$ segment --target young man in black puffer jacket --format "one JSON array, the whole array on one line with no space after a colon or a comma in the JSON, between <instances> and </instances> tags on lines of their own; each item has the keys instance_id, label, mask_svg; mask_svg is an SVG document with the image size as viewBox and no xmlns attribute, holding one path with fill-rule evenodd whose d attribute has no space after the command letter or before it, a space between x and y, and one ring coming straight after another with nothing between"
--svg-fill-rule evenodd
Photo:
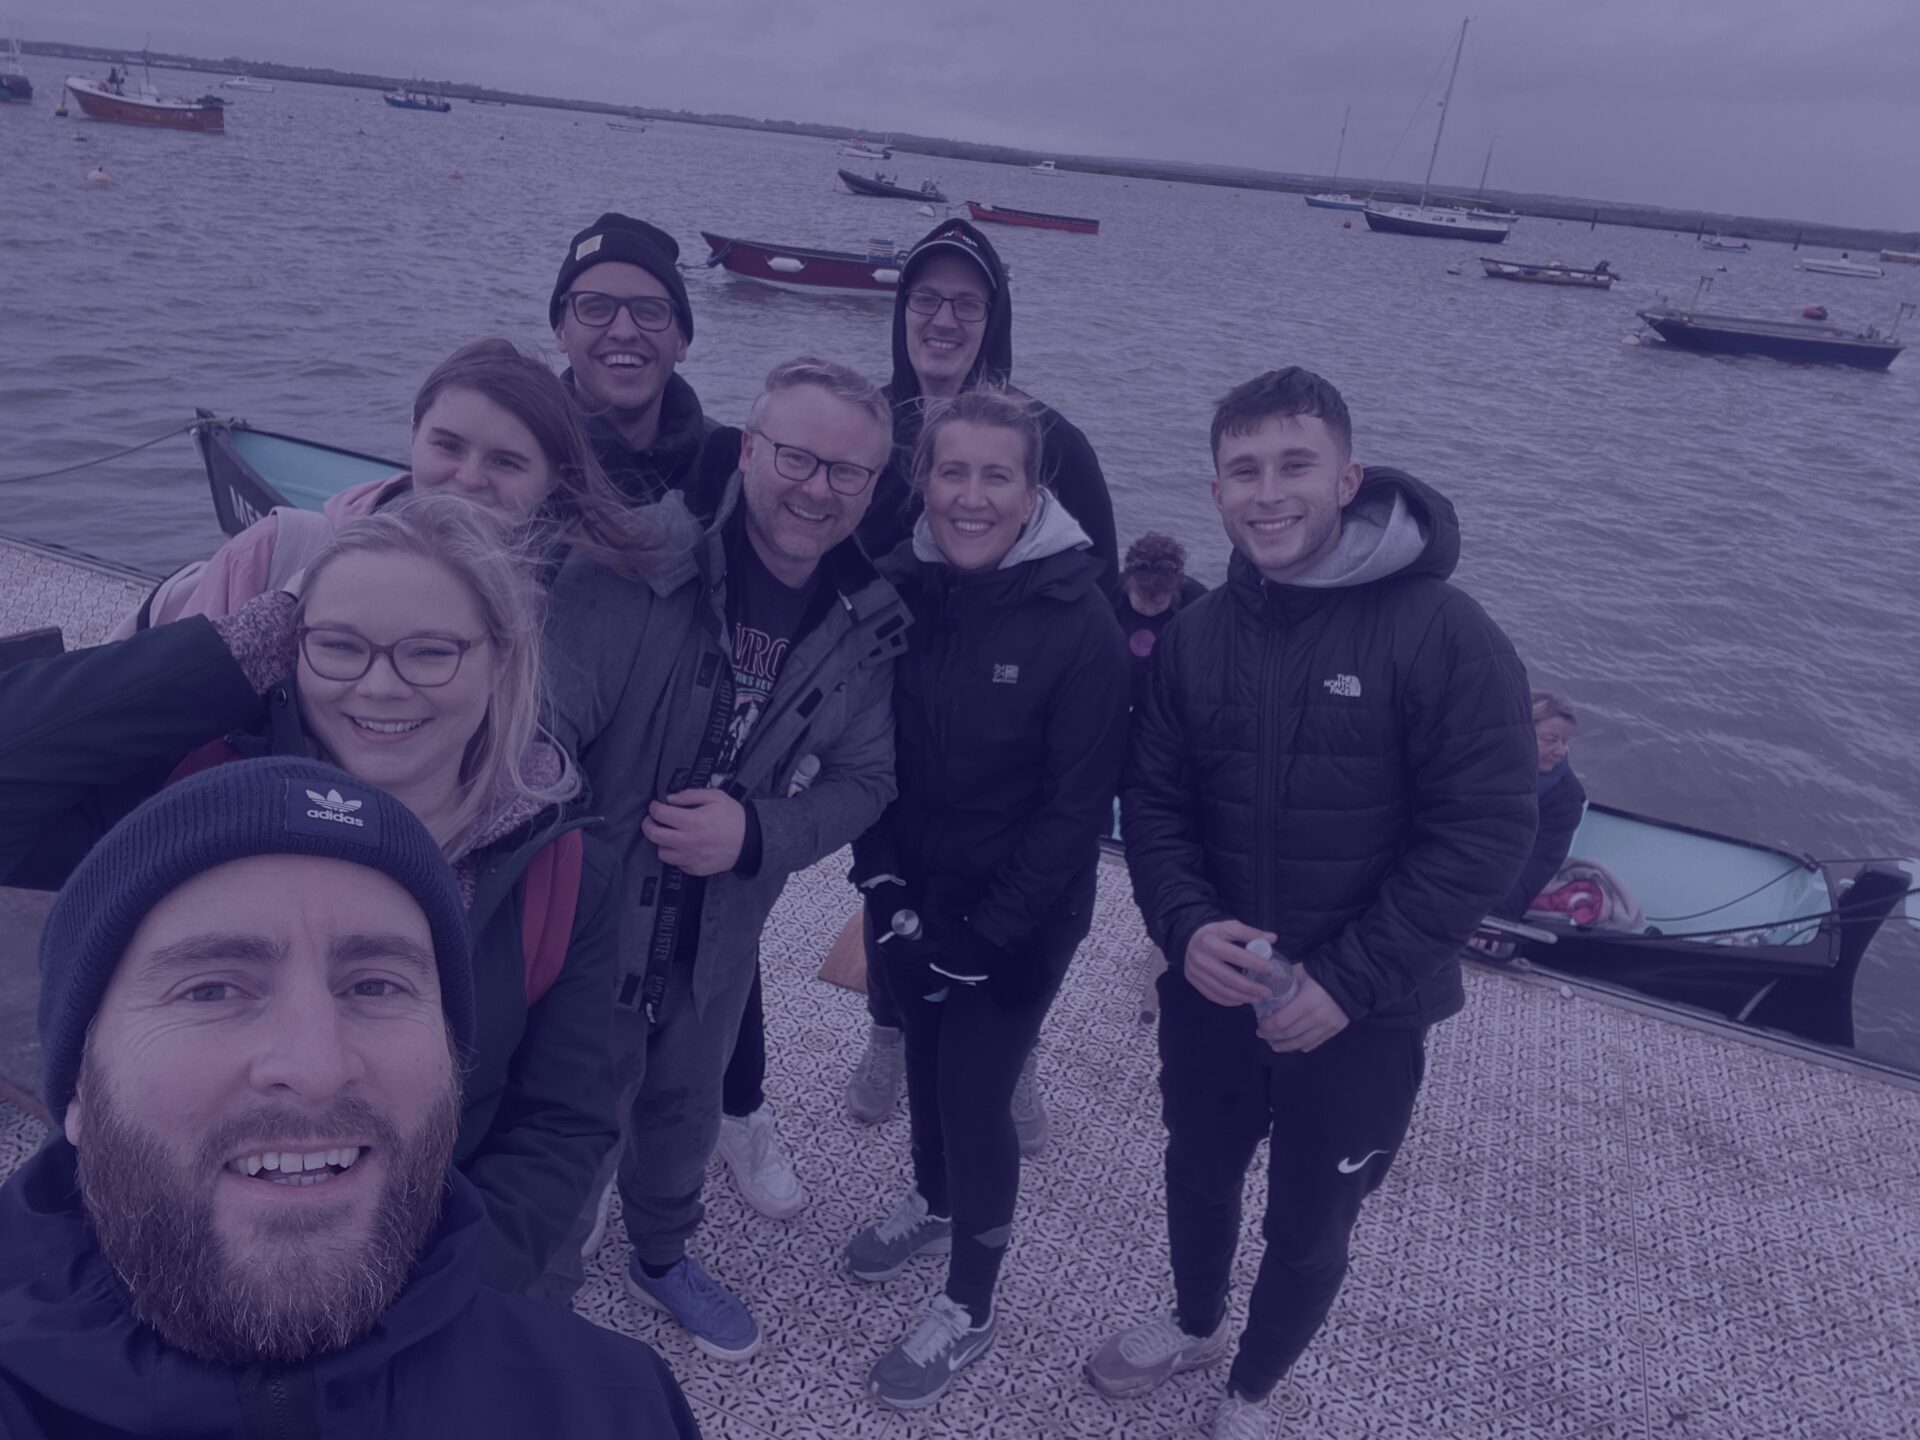
<instances>
[{"instance_id":1,"label":"young man in black puffer jacket","mask_svg":"<svg viewBox=\"0 0 1920 1440\"><path fill-rule=\"evenodd\" d=\"M1107 1395L1142 1394L1175 1372L1215 1364L1234 1346L1224 1320L1245 1172L1261 1139L1272 1136L1264 1255L1213 1436L1252 1440L1272 1433L1265 1400L1322 1325L1345 1275L1351 1227L1404 1140L1423 1071L1425 1032L1464 1004L1456 952L1477 923L1512 887L1534 839L1536 762L1525 673L1505 635L1468 595L1446 582L1459 556L1458 522L1447 499L1407 474L1353 462L1347 408L1333 385L1297 366L1250 380L1219 403L1212 427L1215 499L1234 549L1227 584L1184 607L1157 643L1122 792L1123 830L1137 901L1172 967L1163 978L1160 1038L1175 1312L1109 1339L1088 1362L1089 1379ZM1259 1018L1249 1006L1274 995L1253 941L1296 963L1297 994Z\"/></svg>"}]
</instances>

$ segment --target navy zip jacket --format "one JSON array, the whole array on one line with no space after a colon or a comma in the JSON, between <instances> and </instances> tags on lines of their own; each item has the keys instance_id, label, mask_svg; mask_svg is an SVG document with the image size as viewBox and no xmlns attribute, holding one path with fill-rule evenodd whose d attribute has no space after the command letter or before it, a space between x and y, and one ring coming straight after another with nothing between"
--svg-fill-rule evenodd
<instances>
[{"instance_id":1,"label":"navy zip jacket","mask_svg":"<svg viewBox=\"0 0 1920 1440\"><path fill-rule=\"evenodd\" d=\"M586 835L579 895L565 964L548 992L532 1008L526 1004L521 885L530 862L560 830L584 823L552 808L477 852L470 918L478 1031L463 1081L461 1126L453 1161L478 1188L496 1228L482 1255L482 1278L499 1288L521 1292L534 1282L587 1202L600 1161L617 1139L609 1003L616 976L620 892L618 858L601 841ZM289 683L258 696L210 620L194 616L117 642L0 671L0 884L55 890L107 829L162 786L183 756L224 736L246 753L310 754Z\"/></svg>"},{"instance_id":2,"label":"navy zip jacket","mask_svg":"<svg viewBox=\"0 0 1920 1440\"><path fill-rule=\"evenodd\" d=\"M918 243L903 268L892 320L892 377L885 391L893 407L895 456L875 482L873 499L856 532L863 550L878 560L910 537L923 505L908 481L912 457L921 430L925 404L906 344L906 300L915 263L927 243L939 236L960 235L994 280L981 345L962 389L987 381L1010 385L1012 366L1012 304L1007 271L987 237L965 221L945 221ZM1038 402L1043 438L1042 483L1056 495L1091 543L1091 553L1100 563L1097 582L1110 599L1118 592L1118 549L1111 497L1095 451L1083 433L1053 409Z\"/></svg>"},{"instance_id":3,"label":"navy zip jacket","mask_svg":"<svg viewBox=\"0 0 1920 1440\"><path fill-rule=\"evenodd\" d=\"M449 1172L441 1219L394 1303L367 1335L353 1345L300 1364L229 1367L200 1361L168 1345L131 1315L127 1293L100 1250L77 1197L74 1148L55 1137L0 1188L0 1435L7 1440L344 1440L348 1437L457 1437L461 1440L523 1440L534 1435L583 1440L675 1440L701 1433L673 1376L653 1350L558 1307L486 1289L478 1276L489 1223L478 1196L458 1172Z\"/></svg>"},{"instance_id":4,"label":"navy zip jacket","mask_svg":"<svg viewBox=\"0 0 1920 1440\"><path fill-rule=\"evenodd\" d=\"M1357 571L1374 576L1312 586L1270 583L1236 551L1226 584L1186 605L1167 626L1155 648L1145 703L1134 713L1131 757L1122 790L1123 832L1134 891L1152 937L1170 959L1170 981L1183 984L1186 947L1201 925L1230 918L1278 934L1277 950L1300 962L1352 1021L1421 1026L1458 1012L1464 1002L1457 952L1477 924L1515 883L1535 837L1537 756L1526 675L1506 636L1470 597L1447 582L1459 556L1459 524L1446 498L1404 472L1371 466L1343 521L1343 535L1368 515L1399 536L1402 560Z\"/></svg>"}]
</instances>

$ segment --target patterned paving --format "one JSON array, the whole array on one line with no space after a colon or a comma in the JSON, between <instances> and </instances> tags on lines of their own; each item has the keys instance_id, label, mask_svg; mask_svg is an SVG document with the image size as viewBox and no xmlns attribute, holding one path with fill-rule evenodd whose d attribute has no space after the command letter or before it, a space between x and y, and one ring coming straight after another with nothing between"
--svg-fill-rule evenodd
<instances>
[{"instance_id":1,"label":"patterned paving","mask_svg":"<svg viewBox=\"0 0 1920 1440\"><path fill-rule=\"evenodd\" d=\"M1400 1164L1361 1219L1350 1280L1323 1334L1273 1401L1278 1434L1418 1440L1517 1437L1870 1440L1920 1433L1920 1093L1682 1027L1519 977L1472 973L1467 1012L1435 1033L1421 1105ZM841 859L796 878L775 915L765 945L772 1098L814 1202L795 1222L771 1222L746 1209L717 1170L699 1253L754 1306L770 1338L745 1367L710 1362L653 1313L638 1313L618 1287L626 1247L612 1238L592 1266L580 1310L657 1345L681 1378L709 1436L753 1440L823 1437L1107 1437L1142 1440L1201 1435L1222 1374L1183 1376L1146 1401L1115 1405L1086 1388L1078 1365L1101 1336L1168 1303L1153 1036L1137 1018L1144 945L1121 871L1107 866L1094 931L1046 1028L1041 1074L1055 1122L1051 1147L1026 1169L1018 1231L1002 1283L1000 1341L931 1411L910 1418L878 1410L861 1394L865 1370L940 1283L931 1261L878 1288L839 1275L835 1256L852 1229L884 1213L906 1182L905 1117L868 1131L845 1119L838 1094L866 1024L860 997L813 979L821 954L853 907ZM39 1139L25 1113L0 1107L0 1175ZM1258 1253L1256 1184L1236 1284L1241 1307ZM0 578L17 554L0 545Z\"/></svg>"}]
</instances>

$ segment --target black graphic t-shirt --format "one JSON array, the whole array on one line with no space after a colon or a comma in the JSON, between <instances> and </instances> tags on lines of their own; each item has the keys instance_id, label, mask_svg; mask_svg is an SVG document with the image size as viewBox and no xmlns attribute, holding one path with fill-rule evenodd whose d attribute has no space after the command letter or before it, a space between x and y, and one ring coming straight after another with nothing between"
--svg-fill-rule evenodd
<instances>
[{"instance_id":1,"label":"black graphic t-shirt","mask_svg":"<svg viewBox=\"0 0 1920 1440\"><path fill-rule=\"evenodd\" d=\"M1123 633L1127 638L1132 661L1131 667L1133 703L1137 708L1144 698L1149 659L1160 633L1178 611L1192 600L1206 593L1206 586L1189 576L1182 576L1179 591L1172 604L1157 614L1150 616L1141 615L1133 606L1123 583L1114 609Z\"/></svg>"},{"instance_id":2,"label":"black graphic t-shirt","mask_svg":"<svg viewBox=\"0 0 1920 1440\"><path fill-rule=\"evenodd\" d=\"M743 512L737 512L728 522L725 538L727 561L726 610L733 638L734 713L711 784L719 789L731 778L750 735L764 713L790 649L818 619L823 600L832 596L817 568L803 587L786 586L767 569L748 537Z\"/></svg>"}]
</instances>

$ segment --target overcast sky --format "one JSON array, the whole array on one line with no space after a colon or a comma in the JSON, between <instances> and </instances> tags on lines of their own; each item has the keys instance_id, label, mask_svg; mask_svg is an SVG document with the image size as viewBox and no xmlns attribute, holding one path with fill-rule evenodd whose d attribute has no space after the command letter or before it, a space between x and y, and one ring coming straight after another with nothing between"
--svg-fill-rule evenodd
<instances>
[{"instance_id":1,"label":"overcast sky","mask_svg":"<svg viewBox=\"0 0 1920 1440\"><path fill-rule=\"evenodd\" d=\"M1043 151L1177 159L1324 173L1332 166L1343 109L1353 107L1342 172L1353 183L1381 174L1417 181L1425 165L1447 58L1466 3L1474 16L1435 179L1470 188L1494 141L1491 187L1920 230L1920 0L969 0L962 6L910 0L92 0L0 0L23 36L269 60L477 82L533 92L1012 143Z\"/></svg>"}]
</instances>

